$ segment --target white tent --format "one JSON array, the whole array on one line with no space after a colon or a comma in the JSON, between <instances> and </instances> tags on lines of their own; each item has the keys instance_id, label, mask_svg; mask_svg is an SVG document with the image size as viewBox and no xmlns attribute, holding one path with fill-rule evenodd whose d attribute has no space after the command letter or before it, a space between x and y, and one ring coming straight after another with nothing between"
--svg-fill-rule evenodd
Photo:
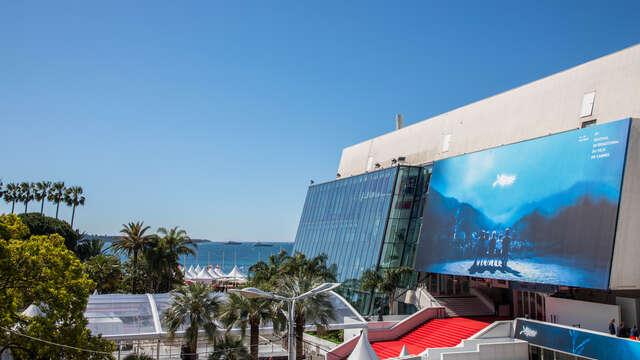
<instances>
[{"instance_id":1,"label":"white tent","mask_svg":"<svg viewBox=\"0 0 640 360\"><path fill-rule=\"evenodd\" d=\"M199 265L199 263L194 270L194 271L196 274L200 273L201 269L202 270Z\"/></svg>"},{"instance_id":2,"label":"white tent","mask_svg":"<svg viewBox=\"0 0 640 360\"><path fill-rule=\"evenodd\" d=\"M22 315L24 315L28 317L42 316L46 316L46 315L37 305L31 304L22 312Z\"/></svg>"},{"instance_id":3,"label":"white tent","mask_svg":"<svg viewBox=\"0 0 640 360\"><path fill-rule=\"evenodd\" d=\"M408 349L407 351L406 345L403 345L403 347L399 355L399 357L409 356Z\"/></svg>"},{"instance_id":4,"label":"white tent","mask_svg":"<svg viewBox=\"0 0 640 360\"><path fill-rule=\"evenodd\" d=\"M363 331L360 336L360 338L356 346L350 355L349 354L348 360L381 360L379 358L370 344L367 337L367 332Z\"/></svg>"},{"instance_id":5,"label":"white tent","mask_svg":"<svg viewBox=\"0 0 640 360\"><path fill-rule=\"evenodd\" d=\"M212 281L213 279L208 273L206 268L202 268L200 271L192 280L202 282L208 283Z\"/></svg>"},{"instance_id":6,"label":"white tent","mask_svg":"<svg viewBox=\"0 0 640 360\"><path fill-rule=\"evenodd\" d=\"M208 267L207 270L207 272L211 278L212 279L216 280L217 279L221 277L216 273L214 269L210 267Z\"/></svg>"},{"instance_id":7,"label":"white tent","mask_svg":"<svg viewBox=\"0 0 640 360\"><path fill-rule=\"evenodd\" d=\"M228 275L225 276L231 280L246 280L246 275L242 274L237 267L236 265Z\"/></svg>"},{"instance_id":8,"label":"white tent","mask_svg":"<svg viewBox=\"0 0 640 360\"><path fill-rule=\"evenodd\" d=\"M219 276L217 277L225 277L226 275L221 271L220 266L221 265L217 265L214 269L213 271Z\"/></svg>"}]
</instances>

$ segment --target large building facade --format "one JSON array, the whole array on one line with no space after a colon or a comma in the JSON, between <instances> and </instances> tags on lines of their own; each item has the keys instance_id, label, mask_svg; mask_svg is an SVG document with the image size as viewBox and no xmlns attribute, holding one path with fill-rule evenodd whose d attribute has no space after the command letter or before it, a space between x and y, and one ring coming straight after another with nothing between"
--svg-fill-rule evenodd
<instances>
[{"instance_id":1,"label":"large building facade","mask_svg":"<svg viewBox=\"0 0 640 360\"><path fill-rule=\"evenodd\" d=\"M342 152L337 179L327 183L310 186L299 226L294 250L308 255L327 254L330 262L337 265L339 280L348 283L343 292L362 312L370 312L373 306L372 295L359 291L358 279L367 269L382 270L404 266L412 267L433 293L466 293L470 287L486 284L506 288L503 302L509 303L512 315L534 314L533 318L548 319L544 297L569 289L572 296L583 292L602 297L602 302L616 302L607 293L613 291L632 299L640 299L640 242L640 123L633 118L640 118L640 46L635 46L576 67L346 148Z\"/></svg>"}]
</instances>

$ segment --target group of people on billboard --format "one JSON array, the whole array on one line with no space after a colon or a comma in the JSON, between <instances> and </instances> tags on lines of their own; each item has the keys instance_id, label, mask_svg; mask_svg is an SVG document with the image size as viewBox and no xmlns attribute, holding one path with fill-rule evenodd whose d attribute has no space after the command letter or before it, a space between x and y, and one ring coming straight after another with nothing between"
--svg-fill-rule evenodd
<instances>
[{"instance_id":1,"label":"group of people on billboard","mask_svg":"<svg viewBox=\"0 0 640 360\"><path fill-rule=\"evenodd\" d=\"M472 246L474 257L473 265L469 268L469 272L473 273L483 268L489 267L498 268L498 267L507 268L512 240L512 236L510 228L506 228L503 233L495 230L491 231L487 230L482 230L479 234L475 232L472 235Z\"/></svg>"}]
</instances>

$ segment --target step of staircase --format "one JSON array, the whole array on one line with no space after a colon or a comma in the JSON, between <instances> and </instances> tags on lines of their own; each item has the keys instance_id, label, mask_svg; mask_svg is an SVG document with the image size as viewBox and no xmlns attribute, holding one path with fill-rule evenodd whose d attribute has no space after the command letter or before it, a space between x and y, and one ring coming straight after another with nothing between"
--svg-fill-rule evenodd
<instances>
[{"instance_id":1,"label":"step of staircase","mask_svg":"<svg viewBox=\"0 0 640 360\"><path fill-rule=\"evenodd\" d=\"M490 316L494 315L494 310L488 308L488 306L475 296L447 296L445 297L436 297L437 300L446 310L447 315L451 317L464 316Z\"/></svg>"},{"instance_id":2,"label":"step of staircase","mask_svg":"<svg viewBox=\"0 0 640 360\"><path fill-rule=\"evenodd\" d=\"M371 344L377 355L382 359L397 358L403 346L406 346L408 351L412 355L416 355L422 353L428 348L452 347L458 345L463 339L467 339L487 326L492 322L492 318L473 319L461 317L453 317L455 318L435 319L431 320L412 330L397 340L390 341L374 342Z\"/></svg>"}]
</instances>

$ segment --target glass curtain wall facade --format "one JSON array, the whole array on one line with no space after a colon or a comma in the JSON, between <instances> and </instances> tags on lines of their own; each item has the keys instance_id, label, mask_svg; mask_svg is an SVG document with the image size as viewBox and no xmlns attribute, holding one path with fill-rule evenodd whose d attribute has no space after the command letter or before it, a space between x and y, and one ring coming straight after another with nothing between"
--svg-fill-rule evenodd
<instances>
[{"instance_id":1,"label":"glass curtain wall facade","mask_svg":"<svg viewBox=\"0 0 640 360\"><path fill-rule=\"evenodd\" d=\"M401 266L413 267L415 260L415 249L421 227L422 209L431 168L400 166L310 186L307 195L296 237L294 251L311 257L324 253L328 255L328 263L337 265L337 279L344 284L339 291L364 315L372 310L372 294L360 290L360 278L364 271L371 269L379 270L397 268ZM405 286L413 281L407 279Z\"/></svg>"},{"instance_id":2,"label":"glass curtain wall facade","mask_svg":"<svg viewBox=\"0 0 640 360\"><path fill-rule=\"evenodd\" d=\"M327 254L329 264L336 264L338 281L343 282L360 277L365 270L375 268L379 256L381 243L392 194L397 168L390 168L384 170L310 186L307 195L296 237L294 251L312 257L323 253Z\"/></svg>"}]
</instances>

